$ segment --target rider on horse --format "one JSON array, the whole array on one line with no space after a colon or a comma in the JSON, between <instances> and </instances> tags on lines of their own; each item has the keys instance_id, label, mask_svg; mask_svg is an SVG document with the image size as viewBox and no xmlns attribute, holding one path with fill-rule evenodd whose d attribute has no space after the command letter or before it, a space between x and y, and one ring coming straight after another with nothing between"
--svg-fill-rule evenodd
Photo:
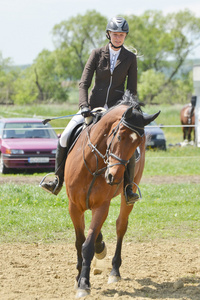
<instances>
[{"instance_id":1,"label":"rider on horse","mask_svg":"<svg viewBox=\"0 0 200 300\"><path fill-rule=\"evenodd\" d=\"M121 100L125 90L125 83L127 79L127 88L133 96L137 96L137 62L136 55L124 47L123 44L129 31L129 27L127 21L121 17L113 17L108 23L106 29L106 36L109 40L109 43L104 47L93 50L85 66L79 85L79 103L80 111L69 123L63 132L58 143L56 158L55 174L56 176L55 180L47 183L41 183L41 187L49 192L57 195L61 189L64 181L64 170L65 162L70 145L70 141L72 132L77 125L84 123L84 119L91 115L91 110L98 107L103 107L107 109L117 104L118 101ZM139 198L138 194L134 193L132 189L132 183L134 178L135 162L135 156L133 156L128 164L124 176L124 187L126 187L127 203L129 205L134 203ZM88 89L90 88L94 74L95 74L95 82L88 98Z\"/></svg>"}]
</instances>

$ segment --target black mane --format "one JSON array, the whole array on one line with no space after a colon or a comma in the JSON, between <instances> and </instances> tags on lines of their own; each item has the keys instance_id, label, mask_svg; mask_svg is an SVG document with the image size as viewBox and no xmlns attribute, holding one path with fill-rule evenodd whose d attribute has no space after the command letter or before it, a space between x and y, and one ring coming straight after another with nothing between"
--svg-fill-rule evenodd
<instances>
[{"instance_id":1,"label":"black mane","mask_svg":"<svg viewBox=\"0 0 200 300\"><path fill-rule=\"evenodd\" d=\"M142 113L142 110L140 106L143 106L143 104L138 102L137 96L135 96L132 94L131 94L129 90L126 90L122 98L122 99L117 102L117 105L124 105L131 106L135 109L136 109L140 112Z\"/></svg>"}]
</instances>

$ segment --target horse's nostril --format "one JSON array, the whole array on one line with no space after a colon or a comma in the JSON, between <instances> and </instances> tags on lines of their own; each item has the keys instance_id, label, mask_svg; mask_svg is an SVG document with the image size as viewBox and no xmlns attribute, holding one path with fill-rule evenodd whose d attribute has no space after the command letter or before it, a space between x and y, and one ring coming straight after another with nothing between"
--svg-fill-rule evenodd
<instances>
[{"instance_id":1,"label":"horse's nostril","mask_svg":"<svg viewBox=\"0 0 200 300\"><path fill-rule=\"evenodd\" d=\"M114 179L113 175L110 173L108 175L108 180L109 184L112 184Z\"/></svg>"}]
</instances>

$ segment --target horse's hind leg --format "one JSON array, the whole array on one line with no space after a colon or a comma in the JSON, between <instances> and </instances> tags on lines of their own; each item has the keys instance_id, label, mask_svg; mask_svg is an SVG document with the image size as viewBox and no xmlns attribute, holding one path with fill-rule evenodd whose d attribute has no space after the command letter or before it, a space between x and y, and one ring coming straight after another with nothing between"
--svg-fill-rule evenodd
<instances>
[{"instance_id":1,"label":"horse's hind leg","mask_svg":"<svg viewBox=\"0 0 200 300\"><path fill-rule=\"evenodd\" d=\"M188 142L192 141L191 140L191 130L192 132L191 128L191 126L188 130Z\"/></svg>"},{"instance_id":2,"label":"horse's hind leg","mask_svg":"<svg viewBox=\"0 0 200 300\"><path fill-rule=\"evenodd\" d=\"M106 256L107 252L107 249L105 244L103 240L103 236L101 232L100 232L96 240L95 245L95 257L100 260L101 259L102 259Z\"/></svg>"},{"instance_id":3,"label":"horse's hind leg","mask_svg":"<svg viewBox=\"0 0 200 300\"><path fill-rule=\"evenodd\" d=\"M116 222L117 239L117 243L115 252L114 256L112 260L112 268L108 281L108 283L111 283L119 281L121 278L120 272L119 270L122 262L121 255L122 246L123 238L126 232L128 224L128 217L133 207L134 206L127 206L125 203L125 199L121 204L120 214Z\"/></svg>"},{"instance_id":4,"label":"horse's hind leg","mask_svg":"<svg viewBox=\"0 0 200 300\"><path fill-rule=\"evenodd\" d=\"M187 128L185 128L187 127L183 128L183 140L185 141L187 137Z\"/></svg>"},{"instance_id":5,"label":"horse's hind leg","mask_svg":"<svg viewBox=\"0 0 200 300\"><path fill-rule=\"evenodd\" d=\"M190 127L188 130L188 140L189 142L192 141L192 131L194 135L193 137L193 141L195 142L195 127L193 128L194 127Z\"/></svg>"}]
</instances>

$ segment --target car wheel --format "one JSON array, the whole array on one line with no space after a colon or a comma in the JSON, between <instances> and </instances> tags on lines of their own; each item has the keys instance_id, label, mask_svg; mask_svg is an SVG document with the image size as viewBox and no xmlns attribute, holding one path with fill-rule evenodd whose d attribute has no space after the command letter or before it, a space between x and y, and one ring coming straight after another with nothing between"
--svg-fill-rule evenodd
<instances>
[{"instance_id":1,"label":"car wheel","mask_svg":"<svg viewBox=\"0 0 200 300\"><path fill-rule=\"evenodd\" d=\"M5 174L9 173L8 172L8 168L4 165L3 158L0 152L0 173Z\"/></svg>"}]
</instances>

